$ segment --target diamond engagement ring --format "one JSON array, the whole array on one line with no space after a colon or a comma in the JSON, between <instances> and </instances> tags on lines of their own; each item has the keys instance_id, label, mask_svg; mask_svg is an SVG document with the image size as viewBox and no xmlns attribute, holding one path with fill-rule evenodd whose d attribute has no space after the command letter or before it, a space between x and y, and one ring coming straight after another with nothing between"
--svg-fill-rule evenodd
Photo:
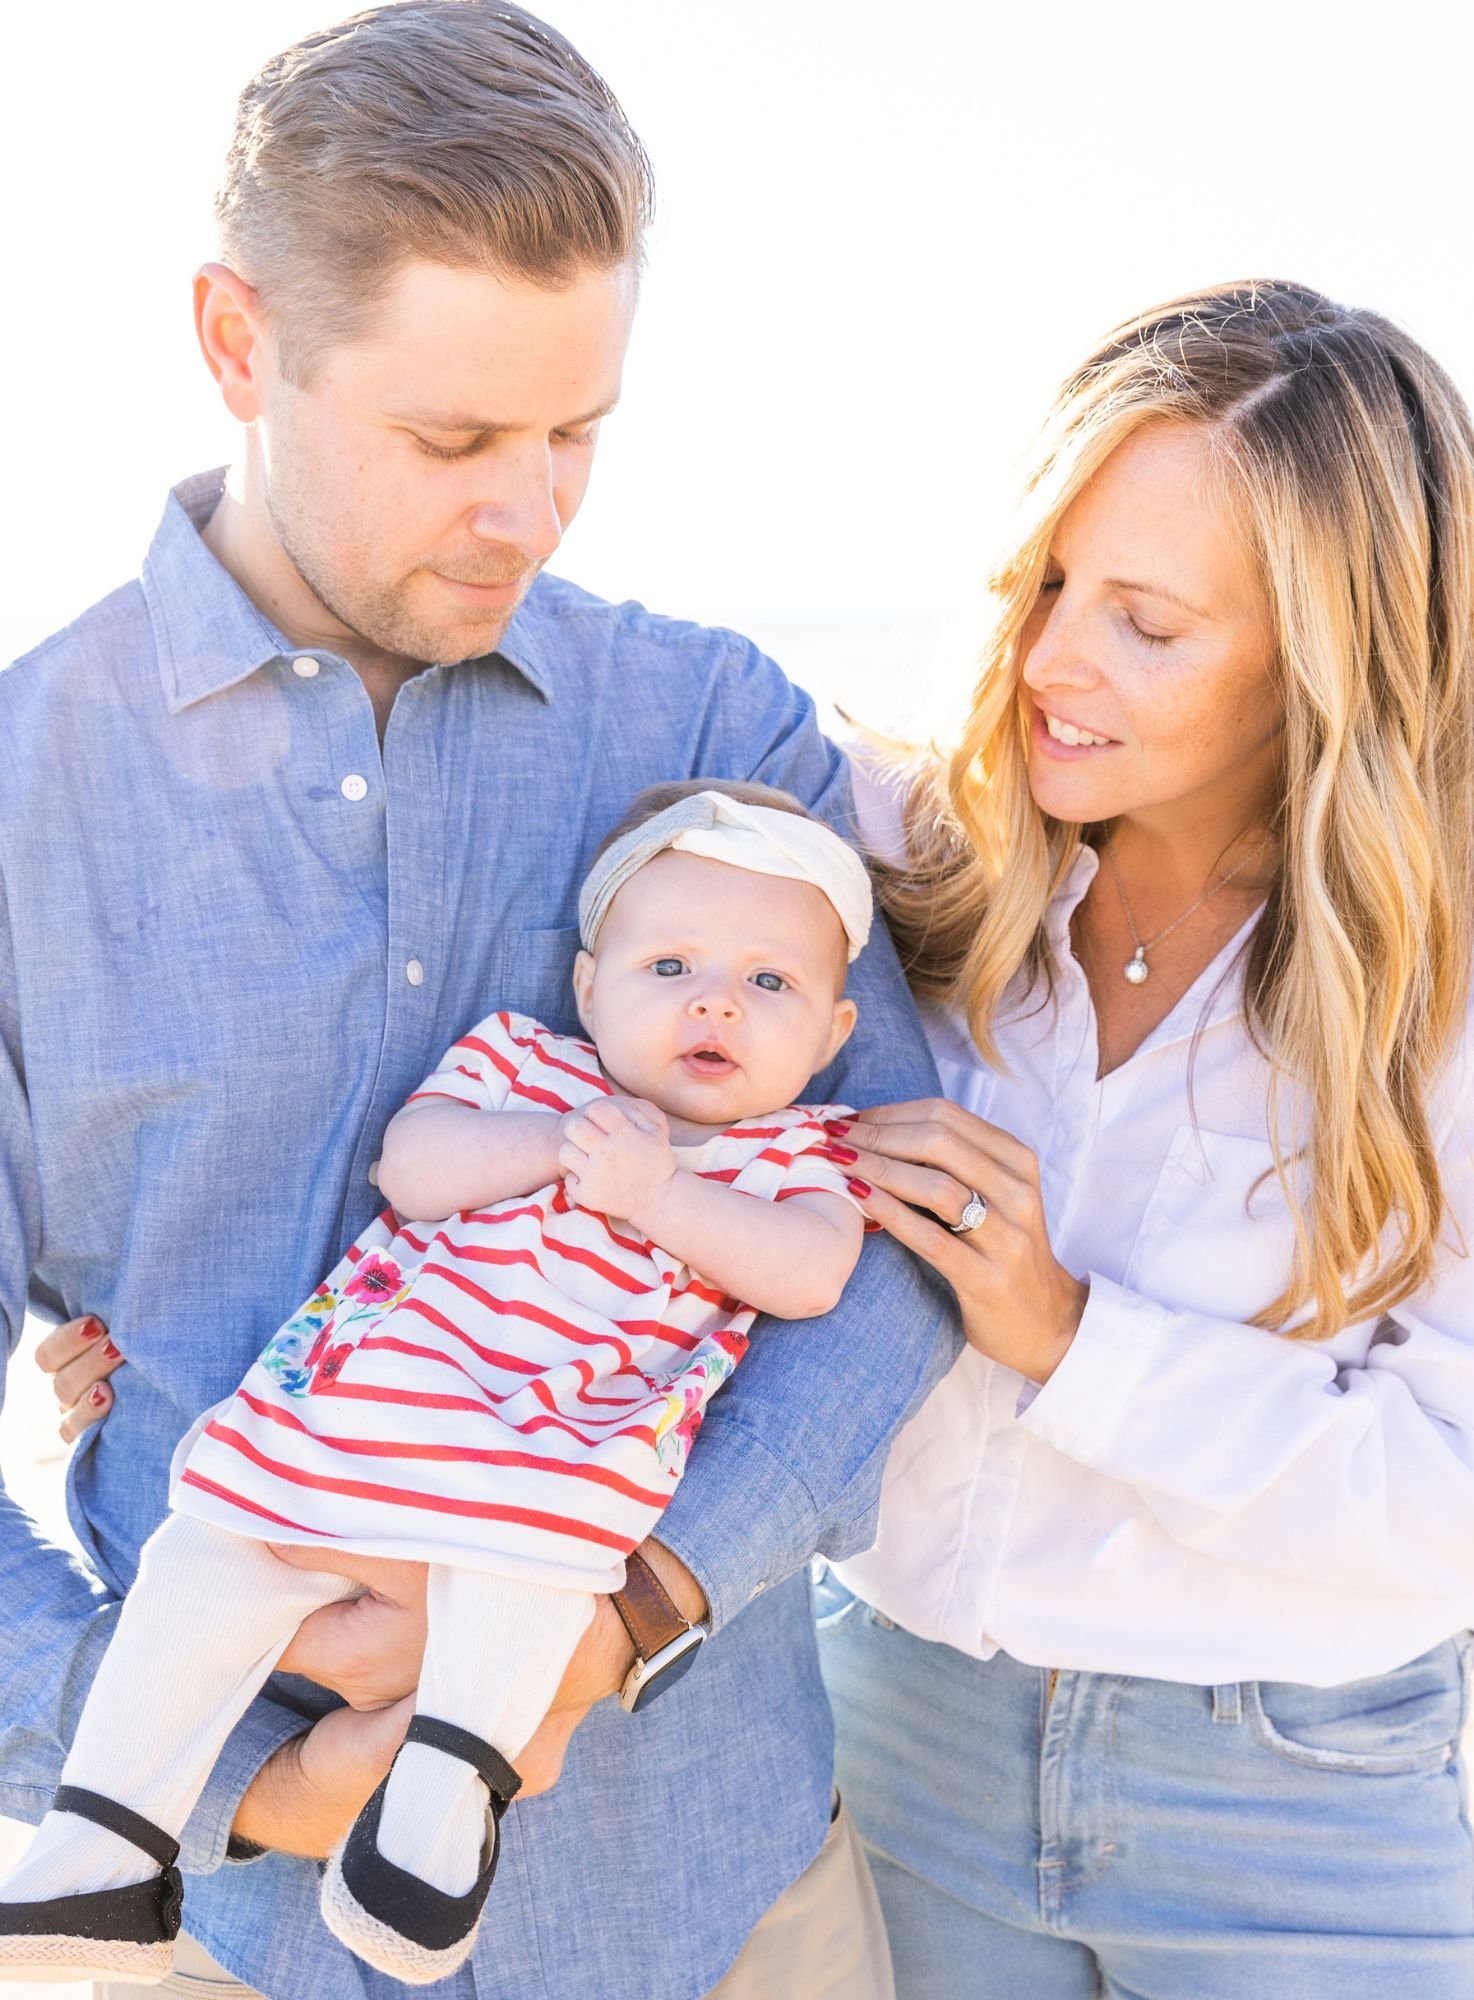
<instances>
[{"instance_id":1,"label":"diamond engagement ring","mask_svg":"<svg viewBox=\"0 0 1474 2000\"><path fill-rule=\"evenodd\" d=\"M949 1226L954 1234L964 1235L975 1231L986 1219L989 1208L988 1201L975 1190L969 1190L969 1199L958 1222Z\"/></svg>"}]
</instances>

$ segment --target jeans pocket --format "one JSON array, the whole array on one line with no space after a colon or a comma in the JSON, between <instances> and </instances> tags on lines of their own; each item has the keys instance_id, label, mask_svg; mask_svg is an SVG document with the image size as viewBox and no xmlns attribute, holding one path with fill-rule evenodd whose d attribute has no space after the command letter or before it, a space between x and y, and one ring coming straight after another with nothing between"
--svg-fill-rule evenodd
<instances>
[{"instance_id":1,"label":"jeans pocket","mask_svg":"<svg viewBox=\"0 0 1474 2000\"><path fill-rule=\"evenodd\" d=\"M867 1609L865 1602L853 1593L826 1564L819 1563L813 1572L812 1588L815 1625L820 1638L834 1632Z\"/></svg>"},{"instance_id":2,"label":"jeans pocket","mask_svg":"<svg viewBox=\"0 0 1474 2000\"><path fill-rule=\"evenodd\" d=\"M1279 1756L1301 1766L1369 1775L1397 1775L1440 1770L1455 1759L1465 1718L1465 1643L1452 1639L1387 1674L1325 1688L1287 1682L1252 1682L1245 1686L1246 1713L1259 1743Z\"/></svg>"}]
</instances>

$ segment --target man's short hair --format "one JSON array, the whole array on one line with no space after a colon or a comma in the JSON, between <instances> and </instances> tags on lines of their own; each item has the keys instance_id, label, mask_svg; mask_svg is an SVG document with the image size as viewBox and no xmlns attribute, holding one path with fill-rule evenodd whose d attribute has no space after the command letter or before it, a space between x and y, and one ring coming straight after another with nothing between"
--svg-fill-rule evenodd
<instances>
[{"instance_id":1,"label":"man's short hair","mask_svg":"<svg viewBox=\"0 0 1474 2000\"><path fill-rule=\"evenodd\" d=\"M364 332L397 269L416 259L560 289L584 273L638 264L654 200L649 160L608 86L564 37L506 0L395 0L308 36L267 63L243 90L215 210L223 258L256 289L277 335L287 377L302 383L325 348Z\"/></svg>"}]
</instances>

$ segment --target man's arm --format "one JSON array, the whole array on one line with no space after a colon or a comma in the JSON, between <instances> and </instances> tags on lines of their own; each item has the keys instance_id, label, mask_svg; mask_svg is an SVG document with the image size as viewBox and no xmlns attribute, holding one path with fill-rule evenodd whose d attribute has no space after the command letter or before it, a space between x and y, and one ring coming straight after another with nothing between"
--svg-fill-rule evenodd
<instances>
[{"instance_id":1,"label":"man's arm","mask_svg":"<svg viewBox=\"0 0 1474 2000\"><path fill-rule=\"evenodd\" d=\"M756 1592L800 1567L815 1551L839 1557L869 1545L890 1437L954 1358L961 1339L949 1290L890 1239L871 1238L837 1308L820 1322L759 1321L743 1365L710 1406L690 1467L658 1525L658 1540L691 1571L708 1598L714 1626L735 1614ZM812 703L753 648L745 648L720 676L721 697L700 750L702 775L755 779L790 790L846 837L854 838L853 807L844 759L817 731ZM815 1095L858 1106L939 1095L937 1075L890 941L880 925L850 975L860 1022L838 1065L812 1087Z\"/></svg>"}]
</instances>

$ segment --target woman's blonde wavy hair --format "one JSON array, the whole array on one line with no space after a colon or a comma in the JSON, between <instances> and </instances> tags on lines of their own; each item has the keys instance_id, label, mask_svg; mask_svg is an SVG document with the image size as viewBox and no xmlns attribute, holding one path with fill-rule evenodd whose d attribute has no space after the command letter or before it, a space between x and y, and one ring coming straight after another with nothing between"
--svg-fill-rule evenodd
<instances>
[{"instance_id":1,"label":"woman's blonde wavy hair","mask_svg":"<svg viewBox=\"0 0 1474 2000\"><path fill-rule=\"evenodd\" d=\"M1083 829L1041 813L1030 795L1020 645L1060 516L1110 454L1147 422L1199 425L1255 550L1278 628L1276 674L1284 705L1283 784L1275 823L1285 859L1246 954L1247 1025L1270 1063L1269 1130L1298 1245L1291 1279L1256 1322L1315 1339L1395 1306L1427 1279L1446 1214L1428 1118L1429 1093L1465 1016L1474 919L1474 429L1452 382L1407 334L1371 312L1346 308L1298 284L1264 280L1181 298L1121 325L1064 385L1040 441L1015 542L993 577L997 612L961 741L915 775L906 822L913 866L886 881L882 896L914 983L964 1010L982 1053L997 1061L992 1025L1006 988L1021 969L1048 981L1043 915L1077 853ZM1281 1115L1291 1094L1310 1108L1301 1151L1286 1153Z\"/></svg>"}]
</instances>

